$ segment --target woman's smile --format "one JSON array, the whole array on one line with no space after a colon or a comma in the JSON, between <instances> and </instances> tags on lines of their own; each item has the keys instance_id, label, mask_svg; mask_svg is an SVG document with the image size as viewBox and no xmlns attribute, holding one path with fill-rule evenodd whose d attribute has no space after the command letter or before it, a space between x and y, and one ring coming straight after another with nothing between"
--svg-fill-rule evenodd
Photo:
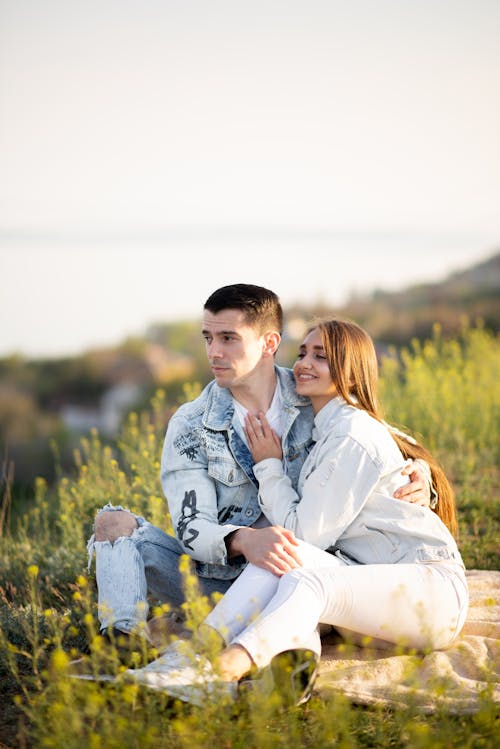
<instances>
[{"instance_id":1,"label":"woman's smile","mask_svg":"<svg viewBox=\"0 0 500 749\"><path fill-rule=\"evenodd\" d=\"M310 373L301 372L297 374L296 378L300 381L305 382L313 380L318 379L316 376Z\"/></svg>"},{"instance_id":2,"label":"woman's smile","mask_svg":"<svg viewBox=\"0 0 500 749\"><path fill-rule=\"evenodd\" d=\"M337 388L333 382L319 329L315 328L306 336L300 347L298 357L293 367L297 393L309 397L315 413L337 394Z\"/></svg>"}]
</instances>

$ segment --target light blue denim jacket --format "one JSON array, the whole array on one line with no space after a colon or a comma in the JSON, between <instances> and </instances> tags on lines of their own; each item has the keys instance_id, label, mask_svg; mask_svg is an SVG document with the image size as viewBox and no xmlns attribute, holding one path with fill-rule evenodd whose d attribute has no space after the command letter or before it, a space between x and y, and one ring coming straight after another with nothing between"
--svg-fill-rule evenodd
<instances>
[{"instance_id":1,"label":"light blue denim jacket","mask_svg":"<svg viewBox=\"0 0 500 749\"><path fill-rule=\"evenodd\" d=\"M298 537L316 546L334 553L350 563L393 563L452 560L463 564L454 539L444 524L432 510L393 498L393 493L402 483L401 471L406 463L387 427L363 411L348 404L338 396L326 404L316 415L312 435L316 442L302 468L297 491L283 471L281 461L273 458L261 461L253 467L260 486L260 505L269 521L294 531Z\"/></svg>"},{"instance_id":2,"label":"light blue denim jacket","mask_svg":"<svg viewBox=\"0 0 500 749\"><path fill-rule=\"evenodd\" d=\"M261 514L257 496L258 485L253 472L253 459L246 445L234 427L235 414L231 392L212 381L195 400L180 407L170 420L165 439L162 458L161 478L175 533L185 550L197 563L197 571L200 576L224 579L231 579L237 576L246 563L243 557L228 561L225 537L240 527L253 525ZM309 400L296 394L292 372L286 368L275 367L281 388L283 408L282 437L284 455L283 468L292 486L296 487L301 469L310 447L313 415Z\"/></svg>"}]
</instances>

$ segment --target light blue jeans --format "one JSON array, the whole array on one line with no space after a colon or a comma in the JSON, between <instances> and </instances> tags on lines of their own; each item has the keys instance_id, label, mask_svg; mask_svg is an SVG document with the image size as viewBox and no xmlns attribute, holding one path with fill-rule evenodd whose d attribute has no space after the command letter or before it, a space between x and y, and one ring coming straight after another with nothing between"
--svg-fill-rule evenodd
<instances>
[{"instance_id":1,"label":"light blue jeans","mask_svg":"<svg viewBox=\"0 0 500 749\"><path fill-rule=\"evenodd\" d=\"M185 553L178 540L147 521L142 517L131 513L138 523L131 536L120 537L113 544L109 541L95 541L94 535L88 540L89 569L94 551L96 555L96 578L98 590L98 615L101 631L112 626L126 632L137 630L142 631L147 620L149 610L148 595L161 602L167 602L174 607L179 607L185 600L182 577L179 571L179 558ZM233 581L198 577L201 593L208 596L215 592L225 593ZM99 513L126 509L120 506L106 505Z\"/></svg>"}]
</instances>

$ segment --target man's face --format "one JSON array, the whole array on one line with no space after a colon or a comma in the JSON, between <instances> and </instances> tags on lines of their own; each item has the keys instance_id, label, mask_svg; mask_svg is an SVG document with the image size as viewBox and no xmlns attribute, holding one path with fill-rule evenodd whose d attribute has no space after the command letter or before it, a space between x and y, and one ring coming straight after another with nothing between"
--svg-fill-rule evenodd
<instances>
[{"instance_id":1,"label":"man's face","mask_svg":"<svg viewBox=\"0 0 500 749\"><path fill-rule=\"evenodd\" d=\"M242 311L235 309L225 309L215 314L205 309L203 317L202 333L206 343L207 354L215 380L221 387L232 388L245 383L261 368L266 357L266 335L262 334L257 328L248 324Z\"/></svg>"}]
</instances>

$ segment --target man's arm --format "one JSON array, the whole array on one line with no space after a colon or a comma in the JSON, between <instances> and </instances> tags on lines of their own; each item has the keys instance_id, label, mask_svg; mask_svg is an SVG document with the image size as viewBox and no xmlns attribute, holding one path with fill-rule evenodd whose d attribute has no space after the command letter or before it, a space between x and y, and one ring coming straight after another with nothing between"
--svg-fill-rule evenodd
<instances>
[{"instance_id":1,"label":"man's arm","mask_svg":"<svg viewBox=\"0 0 500 749\"><path fill-rule=\"evenodd\" d=\"M174 414L169 423L163 449L161 465L161 481L170 512L174 533L182 544L186 553L198 561L216 564L228 564L228 557L224 537L239 527L231 524L221 525L218 518L218 504L215 479L209 475L206 451L189 422L180 414Z\"/></svg>"},{"instance_id":2,"label":"man's arm","mask_svg":"<svg viewBox=\"0 0 500 749\"><path fill-rule=\"evenodd\" d=\"M413 461L403 469L402 474L409 476L411 482L401 487L394 492L394 497L401 500L416 504L421 506L435 508L437 504L438 498L432 483L432 476L429 465L423 460L419 459Z\"/></svg>"},{"instance_id":3,"label":"man's arm","mask_svg":"<svg viewBox=\"0 0 500 749\"><path fill-rule=\"evenodd\" d=\"M300 558L297 551L298 542L293 532L279 526L271 526L263 528L242 527L225 538L229 557L240 555L244 556L248 561L257 566L267 570L278 576L282 575L302 565Z\"/></svg>"}]
</instances>

